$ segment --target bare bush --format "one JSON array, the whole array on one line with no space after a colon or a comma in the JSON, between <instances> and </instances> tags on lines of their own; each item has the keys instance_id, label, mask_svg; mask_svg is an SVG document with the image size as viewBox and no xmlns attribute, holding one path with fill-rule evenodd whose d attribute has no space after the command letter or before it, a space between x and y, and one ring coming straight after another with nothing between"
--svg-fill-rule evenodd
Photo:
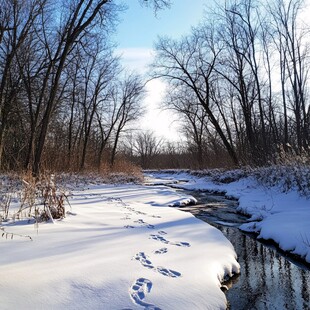
<instances>
[{"instance_id":1,"label":"bare bush","mask_svg":"<svg viewBox=\"0 0 310 310\"><path fill-rule=\"evenodd\" d=\"M21 204L19 209L13 217L20 219L25 213L27 217L34 217L37 223L44 221L65 218L65 209L64 205L67 200L67 197L64 190L57 189L55 182L55 177L53 174L49 175L42 175L39 180L34 177L29 173L22 178L23 186L21 193Z\"/></svg>"}]
</instances>

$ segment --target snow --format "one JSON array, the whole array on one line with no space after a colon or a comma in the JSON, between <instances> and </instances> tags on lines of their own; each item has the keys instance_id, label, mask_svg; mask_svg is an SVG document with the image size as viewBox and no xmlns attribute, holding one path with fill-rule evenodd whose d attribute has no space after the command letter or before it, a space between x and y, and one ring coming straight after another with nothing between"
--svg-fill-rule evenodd
<instances>
[{"instance_id":1,"label":"snow","mask_svg":"<svg viewBox=\"0 0 310 310\"><path fill-rule=\"evenodd\" d=\"M151 177L164 179L167 184L172 179L173 186L190 190L198 190L224 193L226 196L238 199L239 203L237 210L250 216L248 223L243 224L239 227L242 231L257 233L259 239L269 240L274 242L283 250L299 256L310 264L310 200L305 196L301 195L297 188L292 187L289 191L284 192L280 186L264 186L254 175L244 176L240 175L234 178L228 183L223 183L216 181L210 176L196 176L186 172L174 173L176 174L166 173L155 174ZM225 172L221 177L225 180ZM180 184L176 184L177 180L181 180ZM221 181L221 178L216 179Z\"/></svg>"},{"instance_id":2,"label":"snow","mask_svg":"<svg viewBox=\"0 0 310 310\"><path fill-rule=\"evenodd\" d=\"M173 206L196 202L193 197L184 195L163 185L156 186L150 185L92 185L88 188L73 191L66 217L53 223L40 223L37 229L32 221L3 222L1 226L7 233L14 233L13 238L0 237L0 309L6 309L172 309L226 309L226 298L221 289L221 280L240 271L235 252L230 242L215 228L197 219L190 214L169 206Z\"/></svg>"}]
</instances>

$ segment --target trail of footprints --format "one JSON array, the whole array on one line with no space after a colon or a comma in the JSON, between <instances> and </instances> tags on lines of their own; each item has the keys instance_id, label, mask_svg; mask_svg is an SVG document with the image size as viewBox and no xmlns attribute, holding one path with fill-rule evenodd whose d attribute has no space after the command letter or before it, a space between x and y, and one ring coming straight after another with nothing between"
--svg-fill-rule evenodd
<instances>
[{"instance_id":1,"label":"trail of footprints","mask_svg":"<svg viewBox=\"0 0 310 310\"><path fill-rule=\"evenodd\" d=\"M151 269L165 276L169 277L176 278L181 276L181 273L161 266L155 267L152 263L147 255L143 252L138 252L134 257L134 259L139 261L143 267L145 267L149 269Z\"/></svg>"},{"instance_id":2,"label":"trail of footprints","mask_svg":"<svg viewBox=\"0 0 310 310\"><path fill-rule=\"evenodd\" d=\"M144 301L145 295L150 292L153 283L149 280L144 278L138 278L130 289L130 295L134 303L138 305L142 306L146 309L153 310L159 310L161 309L152 304L150 304ZM177 271L165 267L159 266L154 266L149 256L143 252L138 252L132 259L139 261L142 266L153 271L158 273L164 276L172 278L176 278L181 277L181 273ZM168 234L164 231L158 231L158 234L151 234L150 239L161 242L168 245L172 245L184 247L190 247L190 244L187 242L174 242L170 241L162 236ZM168 252L168 247L164 247L152 252L157 255L162 255Z\"/></svg>"},{"instance_id":3,"label":"trail of footprints","mask_svg":"<svg viewBox=\"0 0 310 310\"><path fill-rule=\"evenodd\" d=\"M151 310L161 310L161 309L152 304L143 301L144 298L147 293L150 293L152 287L152 283L150 280L143 278L138 278L134 283L130 289L130 295L134 303L138 305L142 306L146 309Z\"/></svg>"},{"instance_id":4,"label":"trail of footprints","mask_svg":"<svg viewBox=\"0 0 310 310\"><path fill-rule=\"evenodd\" d=\"M167 244L173 245L181 247L190 247L190 244L187 242L175 242L169 241L163 237L160 233L159 231L159 234L152 234L150 235L150 239L151 239L162 242L162 243Z\"/></svg>"},{"instance_id":5,"label":"trail of footprints","mask_svg":"<svg viewBox=\"0 0 310 310\"><path fill-rule=\"evenodd\" d=\"M161 309L152 304L146 302L145 299L146 295L150 293L153 283L148 279L141 277L134 282L129 291L130 296L133 302L138 305L143 307L148 310L161 310ZM132 259L139 262L143 267L154 271L164 276L172 278L177 278L181 277L181 273L177 271L165 267L159 266L154 266L149 256L144 252L138 252ZM162 230L157 232L157 234L150 234L149 239L155 240L165 244L165 245L169 245L181 247L190 247L190 243L186 242L177 242L171 241L164 237L167 233ZM126 215L120 219L125 220L131 220L130 216L134 214L140 216L142 215L154 218L161 218L160 216L154 215L150 215L144 212L138 211L133 208L128 206L123 203L122 207L129 211L123 214ZM141 227L145 227L149 229L155 229L155 225L150 224L146 222L141 218L133 221L134 225L137 224ZM159 249L154 251L153 254L158 255L162 255L168 252L168 247L163 247ZM135 228L138 226L128 225L123 226L129 229Z\"/></svg>"}]
</instances>

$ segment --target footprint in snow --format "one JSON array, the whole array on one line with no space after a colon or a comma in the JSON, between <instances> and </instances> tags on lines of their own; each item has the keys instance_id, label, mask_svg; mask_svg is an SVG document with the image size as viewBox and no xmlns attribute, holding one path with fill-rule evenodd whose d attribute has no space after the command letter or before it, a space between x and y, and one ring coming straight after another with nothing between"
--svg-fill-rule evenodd
<instances>
[{"instance_id":1,"label":"footprint in snow","mask_svg":"<svg viewBox=\"0 0 310 310\"><path fill-rule=\"evenodd\" d=\"M176 278L181 276L181 273L177 271L162 267L163 266L155 267L154 266L147 255L143 252L138 252L133 258L141 263L141 265L147 268L157 272L165 276L169 277Z\"/></svg>"},{"instance_id":2,"label":"footprint in snow","mask_svg":"<svg viewBox=\"0 0 310 310\"><path fill-rule=\"evenodd\" d=\"M123 208L125 208L130 211L138 215L148 215L146 213L139 211L138 211L131 207L126 206Z\"/></svg>"},{"instance_id":3,"label":"footprint in snow","mask_svg":"<svg viewBox=\"0 0 310 310\"><path fill-rule=\"evenodd\" d=\"M182 247L190 247L190 243L186 242L170 242L171 245L174 245Z\"/></svg>"},{"instance_id":4,"label":"footprint in snow","mask_svg":"<svg viewBox=\"0 0 310 310\"><path fill-rule=\"evenodd\" d=\"M143 266L150 269L154 269L155 268L152 263L148 258L146 254L144 252L140 252L138 253L133 257L134 259L139 261L142 265Z\"/></svg>"},{"instance_id":5,"label":"footprint in snow","mask_svg":"<svg viewBox=\"0 0 310 310\"><path fill-rule=\"evenodd\" d=\"M140 211L136 211L134 212L138 215L148 215L145 213Z\"/></svg>"},{"instance_id":6,"label":"footprint in snow","mask_svg":"<svg viewBox=\"0 0 310 310\"><path fill-rule=\"evenodd\" d=\"M149 217L156 218L161 218L161 216L155 215L149 215Z\"/></svg>"},{"instance_id":7,"label":"footprint in snow","mask_svg":"<svg viewBox=\"0 0 310 310\"><path fill-rule=\"evenodd\" d=\"M161 242L165 244L169 244L182 247L190 247L190 243L186 242L173 242L169 241L162 236L158 234L159 235L151 234L150 237L150 239L156 240Z\"/></svg>"},{"instance_id":8,"label":"footprint in snow","mask_svg":"<svg viewBox=\"0 0 310 310\"><path fill-rule=\"evenodd\" d=\"M150 293L150 292L152 288L152 282L149 280L145 278L138 278L129 290L129 292L130 296L134 303L138 305L143 307L148 310L161 310L161 309L152 304L143 301L148 293Z\"/></svg>"},{"instance_id":9,"label":"footprint in snow","mask_svg":"<svg viewBox=\"0 0 310 310\"><path fill-rule=\"evenodd\" d=\"M133 222L136 222L134 223L142 224L146 224L146 221L145 223L143 219L139 219Z\"/></svg>"},{"instance_id":10,"label":"footprint in snow","mask_svg":"<svg viewBox=\"0 0 310 310\"><path fill-rule=\"evenodd\" d=\"M139 219L133 222L143 225L144 226L145 226L150 229L154 229L155 227L155 226L146 222L142 219Z\"/></svg>"},{"instance_id":11,"label":"footprint in snow","mask_svg":"<svg viewBox=\"0 0 310 310\"><path fill-rule=\"evenodd\" d=\"M166 235L167 233L164 231L158 231L158 234L162 235Z\"/></svg>"},{"instance_id":12,"label":"footprint in snow","mask_svg":"<svg viewBox=\"0 0 310 310\"><path fill-rule=\"evenodd\" d=\"M164 254L168 252L168 249L166 248L161 248L158 250L154 251L154 254Z\"/></svg>"},{"instance_id":13,"label":"footprint in snow","mask_svg":"<svg viewBox=\"0 0 310 310\"><path fill-rule=\"evenodd\" d=\"M174 278L180 277L181 275L181 273L170 269L165 268L160 266L156 268L157 272L158 272L163 275L166 276Z\"/></svg>"}]
</instances>

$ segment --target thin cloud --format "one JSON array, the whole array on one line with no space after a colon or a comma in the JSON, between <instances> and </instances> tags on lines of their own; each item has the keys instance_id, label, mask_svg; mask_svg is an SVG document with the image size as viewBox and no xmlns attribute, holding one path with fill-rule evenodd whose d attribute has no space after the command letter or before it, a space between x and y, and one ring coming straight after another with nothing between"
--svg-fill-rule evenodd
<instances>
[{"instance_id":1,"label":"thin cloud","mask_svg":"<svg viewBox=\"0 0 310 310\"><path fill-rule=\"evenodd\" d=\"M123 66L131 70L137 71L138 73L145 74L148 70L148 65L152 62L154 55L154 51L150 48L120 48L116 50L116 54L121 56Z\"/></svg>"}]
</instances>

